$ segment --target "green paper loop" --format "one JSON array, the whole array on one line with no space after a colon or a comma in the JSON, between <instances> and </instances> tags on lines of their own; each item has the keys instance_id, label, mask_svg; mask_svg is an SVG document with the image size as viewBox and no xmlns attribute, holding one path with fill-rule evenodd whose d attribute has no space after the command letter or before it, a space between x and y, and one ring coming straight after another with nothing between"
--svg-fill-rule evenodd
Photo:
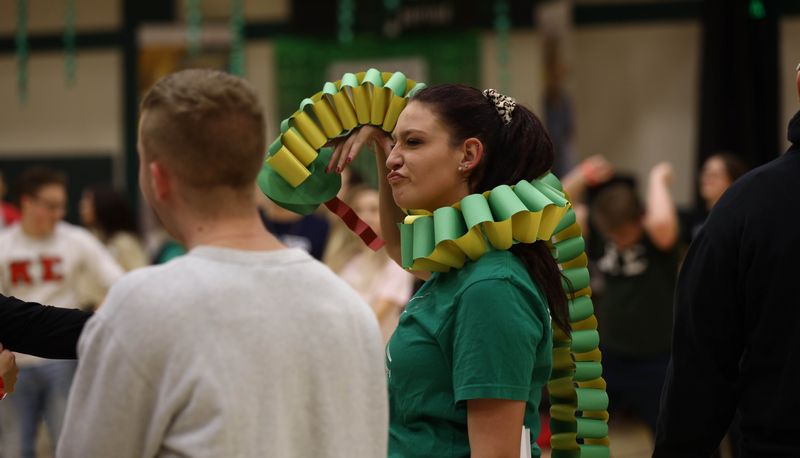
<instances>
[{"instance_id":1,"label":"green paper loop","mask_svg":"<svg viewBox=\"0 0 800 458\"><path fill-rule=\"evenodd\" d=\"M522 202L517 196L512 188L507 185L501 185L493 189L488 198L489 207L493 215L493 221L504 221L510 218L517 213L528 210Z\"/></svg>"},{"instance_id":2,"label":"green paper loop","mask_svg":"<svg viewBox=\"0 0 800 458\"><path fill-rule=\"evenodd\" d=\"M515 187L514 192L526 207L533 212L537 212L543 210L545 206L552 202L540 191L529 182L522 179Z\"/></svg>"},{"instance_id":3,"label":"green paper loop","mask_svg":"<svg viewBox=\"0 0 800 458\"><path fill-rule=\"evenodd\" d=\"M608 447L600 445L580 445L580 458L610 458L610 450ZM556 458L554 454L552 458Z\"/></svg>"},{"instance_id":4,"label":"green paper loop","mask_svg":"<svg viewBox=\"0 0 800 458\"><path fill-rule=\"evenodd\" d=\"M417 83L417 84L413 86L413 87L406 96L406 98L411 98L415 96L418 92L427 87L426 84L422 83Z\"/></svg>"},{"instance_id":5,"label":"green paper loop","mask_svg":"<svg viewBox=\"0 0 800 458\"><path fill-rule=\"evenodd\" d=\"M590 317L593 313L593 305L590 296L581 296L572 300L568 301L570 321L575 322L582 321Z\"/></svg>"},{"instance_id":6,"label":"green paper loop","mask_svg":"<svg viewBox=\"0 0 800 458\"><path fill-rule=\"evenodd\" d=\"M555 252L556 252L555 257L558 263L563 263L575 259L583 253L585 248L585 244L582 237L575 237L554 244Z\"/></svg>"},{"instance_id":7,"label":"green paper loop","mask_svg":"<svg viewBox=\"0 0 800 458\"><path fill-rule=\"evenodd\" d=\"M554 188L560 192L563 192L563 188L560 181L556 175L549 171L547 174L540 178L541 181L551 187Z\"/></svg>"},{"instance_id":8,"label":"green paper loop","mask_svg":"<svg viewBox=\"0 0 800 458\"><path fill-rule=\"evenodd\" d=\"M353 88L358 86L358 80L355 74L351 73L345 73L342 78L341 82L340 87L348 87Z\"/></svg>"},{"instance_id":9,"label":"green paper loop","mask_svg":"<svg viewBox=\"0 0 800 458\"><path fill-rule=\"evenodd\" d=\"M565 215L554 231L554 234L558 234L569 227L576 223L577 219L574 211L571 207Z\"/></svg>"},{"instance_id":10,"label":"green paper loop","mask_svg":"<svg viewBox=\"0 0 800 458\"><path fill-rule=\"evenodd\" d=\"M577 402L576 409L582 411L603 411L607 409L608 405L608 394L603 390L584 388L576 388Z\"/></svg>"},{"instance_id":11,"label":"green paper loop","mask_svg":"<svg viewBox=\"0 0 800 458\"><path fill-rule=\"evenodd\" d=\"M601 363L597 362L576 362L575 365L576 367L574 377L576 381L580 382L593 380L598 378L602 376L602 367Z\"/></svg>"},{"instance_id":12,"label":"green paper loop","mask_svg":"<svg viewBox=\"0 0 800 458\"><path fill-rule=\"evenodd\" d=\"M599 333L595 330L581 330L579 331L573 331L571 336L572 340L571 348L574 353L585 353L593 350L599 346Z\"/></svg>"},{"instance_id":13,"label":"green paper loop","mask_svg":"<svg viewBox=\"0 0 800 458\"><path fill-rule=\"evenodd\" d=\"M365 84L368 83L375 87L375 88L379 88L383 87L383 81L380 72L376 69L370 68L365 74L361 84Z\"/></svg>"},{"instance_id":14,"label":"green paper loop","mask_svg":"<svg viewBox=\"0 0 800 458\"><path fill-rule=\"evenodd\" d=\"M577 426L577 436L580 438L586 438L599 439L608 435L608 425L604 421L596 419L578 418L576 422Z\"/></svg>"},{"instance_id":15,"label":"green paper loop","mask_svg":"<svg viewBox=\"0 0 800 458\"><path fill-rule=\"evenodd\" d=\"M492 221L492 212L486 199L480 194L472 194L463 198L460 203L463 216L467 227L470 228L479 224Z\"/></svg>"},{"instance_id":16,"label":"green paper loop","mask_svg":"<svg viewBox=\"0 0 800 458\"><path fill-rule=\"evenodd\" d=\"M571 289L576 292L588 287L590 282L588 269L584 267L579 268L575 268L563 270L562 275L571 283L567 283L563 277L562 280L562 286L565 291L569 291L571 285Z\"/></svg>"},{"instance_id":17,"label":"green paper loop","mask_svg":"<svg viewBox=\"0 0 800 458\"><path fill-rule=\"evenodd\" d=\"M326 82L323 87L322 93L329 95L334 95L340 91L337 89L335 84L331 82Z\"/></svg>"},{"instance_id":18,"label":"green paper loop","mask_svg":"<svg viewBox=\"0 0 800 458\"><path fill-rule=\"evenodd\" d=\"M435 245L433 236L434 232L434 222L432 216L422 216L414 221L413 225L413 234L414 240L412 252L414 258L421 257L432 251Z\"/></svg>"},{"instance_id":19,"label":"green paper loop","mask_svg":"<svg viewBox=\"0 0 800 458\"><path fill-rule=\"evenodd\" d=\"M384 87L391 89L394 95L399 97L403 97L405 93L406 89L406 78L404 74L400 72L395 72L386 82Z\"/></svg>"},{"instance_id":20,"label":"green paper loop","mask_svg":"<svg viewBox=\"0 0 800 458\"><path fill-rule=\"evenodd\" d=\"M410 265L413 261L413 243L407 243L405 244L401 244L401 260L404 265ZM413 241L413 225L398 223L400 234L402 240L408 240Z\"/></svg>"},{"instance_id":21,"label":"green paper loop","mask_svg":"<svg viewBox=\"0 0 800 458\"><path fill-rule=\"evenodd\" d=\"M312 108L314 103L311 98L306 98L302 100L300 104L299 111L303 111L309 114L309 115L313 114Z\"/></svg>"},{"instance_id":22,"label":"green paper loop","mask_svg":"<svg viewBox=\"0 0 800 458\"><path fill-rule=\"evenodd\" d=\"M435 246L447 240L454 240L460 238L467 232L467 228L459 211L453 207L442 207L434 211L433 217L434 223L434 238Z\"/></svg>"}]
</instances>

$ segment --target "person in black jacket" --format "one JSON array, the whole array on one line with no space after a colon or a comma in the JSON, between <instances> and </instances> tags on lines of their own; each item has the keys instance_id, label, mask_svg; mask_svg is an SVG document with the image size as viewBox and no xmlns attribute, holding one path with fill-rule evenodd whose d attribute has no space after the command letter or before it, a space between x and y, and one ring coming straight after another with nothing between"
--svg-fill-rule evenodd
<instances>
[{"instance_id":1,"label":"person in black jacket","mask_svg":"<svg viewBox=\"0 0 800 458\"><path fill-rule=\"evenodd\" d=\"M42 305L34 302L27 302L16 298L0 295L0 343L5 348L13 351L51 359L77 359L77 342L84 325L91 318L92 313L79 310Z\"/></svg>"},{"instance_id":2,"label":"person in black jacket","mask_svg":"<svg viewBox=\"0 0 800 458\"><path fill-rule=\"evenodd\" d=\"M795 287L800 275L800 213L800 115L799 111L789 123L788 138L792 145L783 156L744 175L721 198L691 246L679 278L676 298L671 360L662 396L654 457L707 457L718 445L736 413L741 419L741 441L738 445L744 457L800 457L800 423L797 419L800 403L797 386L800 375L800 305ZM798 92L800 96L800 76L798 72Z\"/></svg>"}]
</instances>

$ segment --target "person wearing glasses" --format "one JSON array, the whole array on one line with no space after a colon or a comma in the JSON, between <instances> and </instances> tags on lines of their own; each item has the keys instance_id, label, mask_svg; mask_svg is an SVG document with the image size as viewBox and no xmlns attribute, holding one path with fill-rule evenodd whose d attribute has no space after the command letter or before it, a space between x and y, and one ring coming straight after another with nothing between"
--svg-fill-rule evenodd
<instances>
[{"instance_id":1,"label":"person wearing glasses","mask_svg":"<svg viewBox=\"0 0 800 458\"><path fill-rule=\"evenodd\" d=\"M76 284L79 273L84 272L93 277L106 289L117 279L123 275L123 271L99 241L86 230L63 221L67 203L66 178L63 173L42 167L34 167L22 173L18 179L17 186L21 215L20 223L0 233L0 293L22 299L65 308L74 308L79 302ZM33 456L38 426L43 419L51 436L51 444L56 444L62 425L70 386L76 367L76 361L51 360L47 361L19 353L15 360L20 369L15 394L7 400L10 405L0 409L0 418L4 450L11 456Z\"/></svg>"}]
</instances>

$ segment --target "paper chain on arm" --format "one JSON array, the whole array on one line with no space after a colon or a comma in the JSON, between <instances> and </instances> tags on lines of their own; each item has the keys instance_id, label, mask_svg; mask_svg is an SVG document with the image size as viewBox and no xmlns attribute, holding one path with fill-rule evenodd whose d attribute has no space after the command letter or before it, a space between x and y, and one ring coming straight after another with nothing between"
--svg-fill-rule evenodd
<instances>
[{"instance_id":1,"label":"paper chain on arm","mask_svg":"<svg viewBox=\"0 0 800 458\"><path fill-rule=\"evenodd\" d=\"M400 226L403 267L412 270L441 271L462 267L467 260L476 260L490 250L506 250L516 243L546 242L562 271L564 288L569 300L569 317L572 329L571 336L553 326L553 368L548 387L551 404L552 458L609 458L608 420L606 384L603 378L596 319L593 310L584 241L574 213L558 179L550 173L539 179L499 186L482 194L471 194L452 206L439 208L433 212L411 211ZM320 92L301 102L299 110L281 123L281 135L270 145L266 161L259 176L259 184L263 192L279 205L301 214L310 214L323 202L348 222L348 226L373 248L379 247L374 233L335 197L341 185L340 175L323 173L332 152L325 144L361 125L375 125L391 133L408 99L425 86L408 79L400 72L382 73L372 68L366 72L345 74L340 81L326 83Z\"/></svg>"}]
</instances>

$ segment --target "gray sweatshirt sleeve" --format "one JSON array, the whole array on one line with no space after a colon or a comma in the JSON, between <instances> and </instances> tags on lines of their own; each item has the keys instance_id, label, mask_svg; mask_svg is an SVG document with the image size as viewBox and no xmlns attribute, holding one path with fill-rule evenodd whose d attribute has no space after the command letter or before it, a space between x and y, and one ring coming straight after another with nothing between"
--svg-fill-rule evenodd
<instances>
[{"instance_id":1,"label":"gray sweatshirt sleeve","mask_svg":"<svg viewBox=\"0 0 800 458\"><path fill-rule=\"evenodd\" d=\"M134 356L114 332L102 315L88 323L80 339L78 353L81 360L71 390L64 425L58 445L57 457L68 457L113 456L117 458L151 456L156 454L160 440L157 423L149 421L156 402L156 394L145 374L135 368Z\"/></svg>"}]
</instances>

